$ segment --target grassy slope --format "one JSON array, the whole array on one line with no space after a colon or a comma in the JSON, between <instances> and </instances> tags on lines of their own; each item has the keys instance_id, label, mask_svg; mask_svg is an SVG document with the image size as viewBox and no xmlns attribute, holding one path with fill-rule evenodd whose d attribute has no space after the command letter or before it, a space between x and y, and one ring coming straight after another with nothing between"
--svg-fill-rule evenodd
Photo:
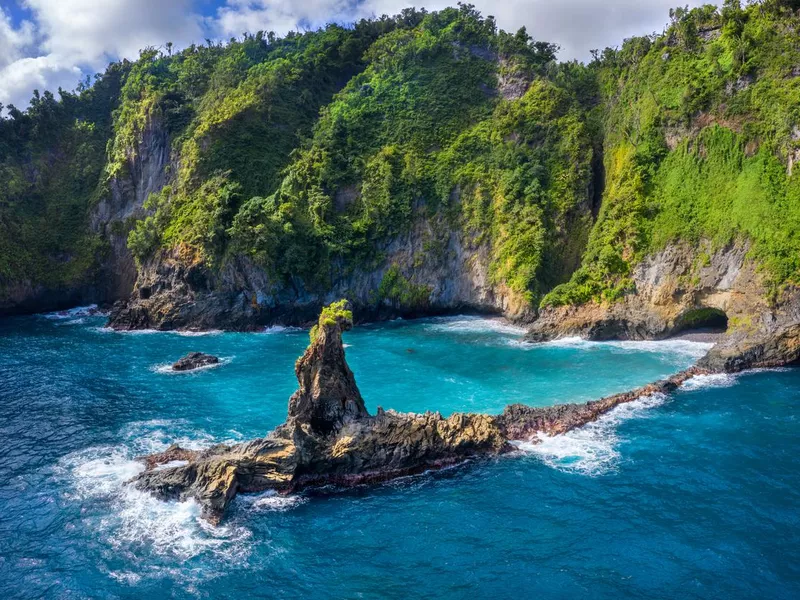
<instances>
[{"instance_id":1,"label":"grassy slope","mask_svg":"<svg viewBox=\"0 0 800 600\"><path fill-rule=\"evenodd\" d=\"M592 234L583 264L568 283L553 290L542 304L569 304L617 299L632 289L631 270L638 261L674 240L698 241L707 238L719 247L737 238L752 241L751 255L760 262L775 293L786 283L798 283L800 272L800 176L788 174L788 157L800 147L797 127L800 122L800 18L781 3L767 3L742 9L730 1L721 12L710 7L676 15L667 34L657 39L637 38L627 41L620 51L607 51L595 65L607 106L605 120L605 148L606 186L601 214Z\"/></svg>"}]
</instances>

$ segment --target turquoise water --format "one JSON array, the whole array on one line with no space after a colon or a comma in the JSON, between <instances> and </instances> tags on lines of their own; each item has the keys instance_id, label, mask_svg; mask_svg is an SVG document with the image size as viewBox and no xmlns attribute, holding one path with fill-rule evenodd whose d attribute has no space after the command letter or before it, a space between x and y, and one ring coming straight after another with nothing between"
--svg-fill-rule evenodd
<instances>
[{"instance_id":1,"label":"turquoise water","mask_svg":"<svg viewBox=\"0 0 800 600\"><path fill-rule=\"evenodd\" d=\"M176 442L195 447L261 435L282 421L294 385L293 364L308 340L305 331L273 330L265 333L189 336L167 333L119 334L102 329L103 319L77 314L62 318L29 317L0 322L0 598L182 598L249 597L282 598L532 597L553 598L797 598L800 594L800 425L797 419L800 372L787 370L697 379L671 397L639 401L578 432L522 447L522 454L336 495L238 497L222 528L206 527L193 503L161 503L122 484L141 468L131 458ZM538 405L585 400L628 389L689 366L706 348L689 342L594 344L573 340L531 347L519 342L521 331L493 320L450 318L359 327L346 335L347 357L370 409L500 412L505 404L520 401ZM222 356L224 365L192 374L167 374L160 368L193 349Z\"/></svg>"}]
</instances>

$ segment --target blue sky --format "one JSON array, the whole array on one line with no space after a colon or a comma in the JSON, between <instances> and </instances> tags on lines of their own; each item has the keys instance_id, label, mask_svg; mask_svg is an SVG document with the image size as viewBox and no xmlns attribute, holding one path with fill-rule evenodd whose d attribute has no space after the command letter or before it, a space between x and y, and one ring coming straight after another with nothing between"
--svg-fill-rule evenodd
<instances>
[{"instance_id":1,"label":"blue sky","mask_svg":"<svg viewBox=\"0 0 800 600\"><path fill-rule=\"evenodd\" d=\"M365 17L395 13L411 4L433 10L455 4L456 0L178 0L0 0L0 103L26 107L34 89L73 89L85 75L102 71L109 62L123 58L135 58L145 46L160 46L170 41L178 48L209 38L226 40L247 31L270 30L283 34L290 30L315 28L329 22L350 22ZM562 47L560 58L586 60L591 49L619 45L626 36L663 31L670 7L676 4L687 4L685 0L471 0L483 14L493 14L501 28L514 31L524 25L535 38L557 43ZM703 1L691 0L689 5L699 5Z\"/></svg>"}]
</instances>

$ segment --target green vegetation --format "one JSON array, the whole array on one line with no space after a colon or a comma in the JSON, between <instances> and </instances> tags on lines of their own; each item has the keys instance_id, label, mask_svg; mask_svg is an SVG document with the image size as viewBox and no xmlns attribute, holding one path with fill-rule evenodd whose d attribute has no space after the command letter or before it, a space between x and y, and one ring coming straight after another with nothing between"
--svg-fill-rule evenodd
<instances>
[{"instance_id":1,"label":"green vegetation","mask_svg":"<svg viewBox=\"0 0 800 600\"><path fill-rule=\"evenodd\" d=\"M50 93L35 92L29 108L24 113L12 106L7 107L8 117L0 120L0 292L17 281L56 287L88 280L105 245L89 228L90 210L104 192L102 172L105 164L105 148L112 131L111 117L127 67L118 64L112 66L89 87L84 85L74 94L59 90L59 101Z\"/></svg>"},{"instance_id":2,"label":"green vegetation","mask_svg":"<svg viewBox=\"0 0 800 600\"><path fill-rule=\"evenodd\" d=\"M165 252L216 270L244 255L276 282L318 292L356 271L385 268L391 240L422 228L430 233L413 267L441 265L454 231L465 244L489 248L490 280L526 302L554 305L617 300L633 290L632 269L643 258L677 240L718 246L746 240L777 294L785 284L800 283L800 185L795 163L800 159L800 25L795 0L765 0L743 8L737 0L726 0L722 8L675 9L665 35L629 39L618 49L606 49L589 65L555 62L556 46L531 39L524 30L509 35L467 4L433 13L408 9L397 16L279 37L262 32L223 44L190 47L179 52L145 49L137 61L119 63L75 94L37 95L25 114L9 106L9 117L0 121L0 284L26 280L51 287L87 280L101 261L105 244L89 227L92 211L118 182L130 182L150 136L165 134L169 141L168 184L146 200L147 216L134 223L128 246L140 264ZM393 264L374 294L377 302L424 309L432 291Z\"/></svg>"},{"instance_id":3,"label":"green vegetation","mask_svg":"<svg viewBox=\"0 0 800 600\"><path fill-rule=\"evenodd\" d=\"M719 11L710 6L689 11L681 9L672 12L672 25L663 37L628 39L619 51L608 50L593 63L605 101L605 152L606 186L601 211L581 267L567 284L555 288L542 303L553 305L616 300L632 289L631 268L647 255L678 239L692 244L709 239L718 248L738 239L751 242L751 255L760 262L776 294L787 283L800 283L800 178L789 167L800 155L800 19L792 2L766 1L743 8L736 0L727 0Z\"/></svg>"},{"instance_id":4,"label":"green vegetation","mask_svg":"<svg viewBox=\"0 0 800 600\"><path fill-rule=\"evenodd\" d=\"M377 290L377 302L389 301L393 306L421 310L428 306L430 301L431 289L427 286L411 283L401 272L397 265L392 265L385 274Z\"/></svg>"},{"instance_id":5,"label":"green vegetation","mask_svg":"<svg viewBox=\"0 0 800 600\"><path fill-rule=\"evenodd\" d=\"M312 327L310 331L310 343L314 344L317 338L320 328L329 327L333 327L338 323L342 324L343 329L348 329L352 326L353 320L353 316L352 312L349 308L349 303L346 299L342 299L324 307L321 312L317 324Z\"/></svg>"},{"instance_id":6,"label":"green vegetation","mask_svg":"<svg viewBox=\"0 0 800 600\"><path fill-rule=\"evenodd\" d=\"M450 227L493 241L493 277L531 300L564 277L557 244L573 211L587 203L592 152L590 136L574 90L570 87L586 69L573 64L567 69L554 66L554 46L533 42L523 31L513 36L497 31L493 20L481 18L470 6L425 15L416 27L398 29L381 37L367 52L367 69L352 79L323 111L310 143L296 152L276 193L246 201L233 220L231 246L236 252L248 255L277 277L301 276L309 285L324 288L330 284L332 262L349 268L368 267L383 259L377 250L381 242L407 230L417 218L446 215ZM497 76L510 74L534 84L521 99L504 100ZM382 297L420 302L426 294L390 276Z\"/></svg>"}]
</instances>

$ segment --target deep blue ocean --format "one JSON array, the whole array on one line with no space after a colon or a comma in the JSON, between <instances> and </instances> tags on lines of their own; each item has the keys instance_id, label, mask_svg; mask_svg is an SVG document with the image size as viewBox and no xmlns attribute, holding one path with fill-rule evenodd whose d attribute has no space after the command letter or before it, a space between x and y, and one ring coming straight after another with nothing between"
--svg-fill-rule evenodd
<instances>
[{"instance_id":1,"label":"deep blue ocean","mask_svg":"<svg viewBox=\"0 0 800 600\"><path fill-rule=\"evenodd\" d=\"M114 333L103 328L104 318L71 313L0 320L0 598L435 598L439 599L526 598L795 598L800 592L800 369L697 378L673 395L626 404L584 430L522 446L520 454L334 495L239 496L221 528L206 526L193 503L162 503L123 484L142 468L133 458L176 442L193 447L260 436L284 420L288 398L296 386L292 365L307 343L307 332L281 328L255 334ZM520 343L521 331L500 321L461 317L362 326L346 334L347 356L369 409L499 412L512 401L538 405L589 400L644 384L689 366L708 346L684 341L649 343L591 343L574 340L531 346ZM222 366L194 373L168 374L163 367L193 349L223 357Z\"/></svg>"}]
</instances>

